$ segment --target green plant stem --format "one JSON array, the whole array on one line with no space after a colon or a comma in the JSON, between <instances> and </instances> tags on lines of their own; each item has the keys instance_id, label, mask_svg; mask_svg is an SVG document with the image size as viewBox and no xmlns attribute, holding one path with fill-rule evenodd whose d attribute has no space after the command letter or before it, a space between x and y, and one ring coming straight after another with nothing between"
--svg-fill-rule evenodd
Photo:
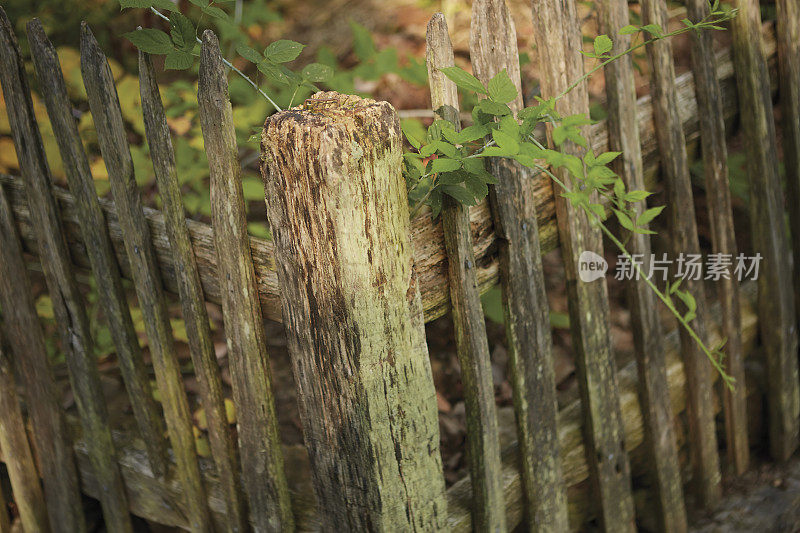
<instances>
[{"instance_id":1,"label":"green plant stem","mask_svg":"<svg viewBox=\"0 0 800 533\"><path fill-rule=\"evenodd\" d=\"M239 69L226 59L222 57L222 61L225 65L238 74L254 88L258 92L279 112L284 110L280 106L271 99L269 95L262 90L256 83ZM165 21L169 22L169 18L167 17L156 9L151 7L151 11ZM195 37L196 41L201 44L203 43L196 35Z\"/></svg>"}]
</instances>

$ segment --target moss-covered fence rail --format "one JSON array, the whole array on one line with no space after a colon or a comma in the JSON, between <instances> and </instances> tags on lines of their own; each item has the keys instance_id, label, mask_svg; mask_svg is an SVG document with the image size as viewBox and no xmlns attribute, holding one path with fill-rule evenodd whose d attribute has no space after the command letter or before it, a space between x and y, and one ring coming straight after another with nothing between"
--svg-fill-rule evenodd
<instances>
[{"instance_id":1,"label":"moss-covered fence rail","mask_svg":"<svg viewBox=\"0 0 800 533\"><path fill-rule=\"evenodd\" d=\"M580 529L591 520L608 532L646 528L680 533L688 528L683 493L690 490L699 504L711 507L719 499L721 469L740 473L748 468L749 443L765 434L775 460L787 459L797 448L800 416L795 299L784 213L772 116L773 88L780 86L786 165L797 163L798 106L784 101L800 95L797 0L780 0L777 33L760 22L757 1L738 0L732 48L713 53L704 36L693 39L693 71L676 75L668 42L648 47L653 95L636 100L629 58L605 70L609 117L586 131L595 149L624 150L620 175L633 188L664 186L673 209L667 227L674 251L691 252L699 247L688 163L697 151L703 156L708 204L715 252L735 253L732 208L727 184L725 129L738 121L747 128L753 246L767 261L760 284L728 284L708 296L697 283L698 326L709 341L728 336L731 371L742 384L733 392L721 390L707 363L682 332L664 331L651 294L639 283L628 286L636 354L631 361L615 357L611 350L605 282L583 283L576 277L579 254L588 249L603 253L599 231L552 189L550 180L503 161L492 165L501 182L479 206L445 205L441 223L424 212L409 221L405 184L400 172L402 142L397 113L388 103L322 92L303 105L267 118L262 137L262 170L272 241L248 237L227 81L215 35L203 34L198 103L211 177L212 224L184 218L171 141L150 57L140 54L140 88L148 143L163 204L161 212L142 206L109 64L86 24L81 30L81 68L114 199L97 198L54 50L37 20L27 24L35 68L68 178L69 191L53 185L32 108L26 69L10 22L0 8L0 78L23 176L0 175L0 459L6 463L19 518L25 531L84 531L81 492L99 499L108 530L132 531L131 514L196 531L404 530L506 531L523 524L532 532ZM469 475L446 490L442 471L436 401L423 324L452 311L465 390ZM556 94L582 73L580 34L573 1L534 0L533 23L543 95ZM541 256L559 247L564 259L580 395L557 405ZM109 423L79 284L89 271L96 278L137 428L123 431ZM476 77L485 81L504 68L520 88L515 26L503 0L474 0L472 8L471 57ZM282 446L273 397L274 383L270 374L263 318L284 322L306 446ZM479 294L499 283L504 294L514 407L496 408ZM199 460L165 302L166 291L179 297L210 436L211 460ZM64 414L57 397L30 286L29 270L42 269L57 318L78 416ZM454 86L436 68L454 64L445 18L438 13L428 26L427 51L433 107L459 107ZM236 441L228 430L218 362L215 357L204 301L222 304L238 428ZM132 280L142 311L161 407L154 403L122 280ZM628 22L627 2L620 0L598 1L602 31L614 35ZM588 112L587 91L580 87L558 103L564 113ZM665 25L663 0L642 0L644 21ZM716 416L721 410L728 461L720 457ZM792 182L785 191L791 206L800 203L800 185ZM650 239L641 235L630 243L635 252L648 254ZM704 1L688 3L690 17L702 17ZM769 416L763 424L746 411L760 412L763 403ZM797 217L791 216L791 232L800 235Z\"/></svg>"}]
</instances>

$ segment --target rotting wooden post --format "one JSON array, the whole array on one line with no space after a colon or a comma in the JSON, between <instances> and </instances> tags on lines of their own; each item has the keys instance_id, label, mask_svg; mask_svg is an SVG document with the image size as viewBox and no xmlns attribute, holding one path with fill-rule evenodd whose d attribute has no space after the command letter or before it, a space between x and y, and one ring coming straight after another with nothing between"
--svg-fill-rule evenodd
<instances>
[{"instance_id":1,"label":"rotting wooden post","mask_svg":"<svg viewBox=\"0 0 800 533\"><path fill-rule=\"evenodd\" d=\"M680 124L671 42L667 40L659 40L646 46L652 69L651 81L654 117L659 126L656 131L666 185L668 225L673 259L677 259L682 254L700 254L685 138ZM684 328L681 328L681 342L684 355L687 383L689 433L693 472L692 484L702 506L715 507L721 496L721 480L715 423L713 411L714 395L711 379L713 370L710 362ZM706 322L708 318L703 281L687 277L681 286L695 297L697 305L697 316L690 324L706 344L709 340ZM642 0L642 15L645 22L667 27L666 0Z\"/></svg>"},{"instance_id":2,"label":"rotting wooden post","mask_svg":"<svg viewBox=\"0 0 800 533\"><path fill-rule=\"evenodd\" d=\"M35 447L38 452L51 531L85 531L85 521L82 510L80 490L74 456L63 419L59 400L56 396L57 387L49 364L41 324L36 312L31 285L10 207L2 187L0 187L0 306L2 306L4 334L11 347L18 376L25 390L28 401L28 409L34 432Z\"/></svg>"},{"instance_id":3,"label":"rotting wooden post","mask_svg":"<svg viewBox=\"0 0 800 533\"><path fill-rule=\"evenodd\" d=\"M47 519L47 513L38 474L31 450L17 396L15 380L7 357L3 350L3 341L0 337L0 448L10 479L16 505L24 531L47 533L50 529ZM4 503L0 499L0 506Z\"/></svg>"},{"instance_id":4,"label":"rotting wooden post","mask_svg":"<svg viewBox=\"0 0 800 533\"><path fill-rule=\"evenodd\" d=\"M105 521L111 530L124 532L132 530L124 484L119 468L108 422L108 413L102 389L84 302L73 273L70 256L52 189L52 181L34 111L25 71L16 38L4 12L0 11L0 75L15 147L26 186L26 190L44 274L64 352L70 381L92 465L103 489L99 495ZM68 527L62 523L53 527ZM78 531L82 529L82 524L77 523Z\"/></svg>"},{"instance_id":5,"label":"rotting wooden post","mask_svg":"<svg viewBox=\"0 0 800 533\"><path fill-rule=\"evenodd\" d=\"M780 109L783 138L782 147L786 177L788 206L800 206L800 0L777 0L777 36L779 67L780 99ZM789 210L794 258L794 287L796 315L800 318L800 209L794 208Z\"/></svg>"},{"instance_id":6,"label":"rotting wooden post","mask_svg":"<svg viewBox=\"0 0 800 533\"><path fill-rule=\"evenodd\" d=\"M413 268L406 189L400 170L402 141L397 114L390 104L330 92L316 94L305 105L268 117L262 138L262 173L266 188L267 213L275 243L282 307L297 384L306 445L309 451L320 514L328 530L438 530L444 527L447 512L441 461L435 394L426 345L420 294Z\"/></svg>"},{"instance_id":7,"label":"rotting wooden post","mask_svg":"<svg viewBox=\"0 0 800 533\"><path fill-rule=\"evenodd\" d=\"M246 214L241 183L241 166L238 159L232 109L229 98L226 71L221 58L217 37L209 29L203 35L198 92L199 115L210 168L212 219L215 246L219 264L219 278L231 376L237 413L237 423L244 483L249 499L251 519L257 531L293 531L294 524L271 385L271 375L264 328L246 225Z\"/></svg>"},{"instance_id":8,"label":"rotting wooden post","mask_svg":"<svg viewBox=\"0 0 800 533\"><path fill-rule=\"evenodd\" d=\"M448 195L444 195L442 213L443 232L448 259L448 273L451 305L457 350L464 390L467 422L467 447L473 491L473 526L476 531L502 531L506 530L505 509L502 486L500 449L491 362L483 312L475 269L476 265L470 228L469 209ZM454 55L444 15L436 13L427 26L427 65L433 111L440 117L453 123L460 132L459 105L456 85L438 69L454 65Z\"/></svg>"},{"instance_id":9,"label":"rotting wooden post","mask_svg":"<svg viewBox=\"0 0 800 533\"><path fill-rule=\"evenodd\" d=\"M608 291L604 279L586 282L579 278L580 255L586 250L603 255L602 233L593 225L584 211L574 206L556 190L555 199L559 233L565 268L571 327L580 386L587 460L604 529L608 531L632 531L636 528L631 488L629 459L625 447L625 437L614 358L610 340ZM574 0L532 0L534 32L542 75L541 84L543 97L556 97L583 74L580 30ZM588 114L588 95L585 84L580 84L557 102L556 109L563 115L578 113ZM582 155L580 148L566 142L561 148L574 155ZM573 184L572 177L562 169L558 172L562 183ZM552 126L548 126L548 139L552 147Z\"/></svg>"},{"instance_id":10,"label":"rotting wooden post","mask_svg":"<svg viewBox=\"0 0 800 533\"><path fill-rule=\"evenodd\" d=\"M490 187L489 196L494 225L499 237L500 278L502 287L509 365L520 450L521 475L525 494L525 509L529 530L559 532L568 530L566 487L563 478L561 450L558 439L556 389L549 310L543 273L532 171L509 159L493 158L488 161L490 171L499 183ZM505 0L474 0L472 8L470 51L474 74L484 85L504 68L517 88L518 97L508 104L515 113L523 107L516 29Z\"/></svg>"},{"instance_id":11,"label":"rotting wooden post","mask_svg":"<svg viewBox=\"0 0 800 533\"><path fill-rule=\"evenodd\" d=\"M140 195L135 182L133 165L117 94L109 64L85 21L81 28L81 70L109 179L133 279L142 314L169 437L176 460L178 477L183 488L186 501L186 512L192 531L209 531L212 527L197 457L190 412L177 358L162 284L149 230L142 208Z\"/></svg>"},{"instance_id":12,"label":"rotting wooden post","mask_svg":"<svg viewBox=\"0 0 800 533\"><path fill-rule=\"evenodd\" d=\"M174 152L154 69L149 54L139 51L139 81L145 130L161 199L166 228L176 265L176 276L191 356L201 389L201 399L206 415L210 444L227 510L229 532L245 532L248 526L240 484L238 454L227 421L220 371L211 337L210 325L196 263L186 223L176 169Z\"/></svg>"},{"instance_id":13,"label":"rotting wooden post","mask_svg":"<svg viewBox=\"0 0 800 533\"><path fill-rule=\"evenodd\" d=\"M132 409L146 447L153 472L160 477L166 474L167 462L163 422L150 389L149 378L130 313L116 258L104 216L100 206L86 155L80 138L56 52L46 35L38 19L33 19L26 27L41 93L44 99L59 148L70 189L75 197L81 234L98 289L98 296L113 339Z\"/></svg>"},{"instance_id":14,"label":"rotting wooden post","mask_svg":"<svg viewBox=\"0 0 800 533\"><path fill-rule=\"evenodd\" d=\"M656 520L662 531L676 533L688 530L678 452L676 444L667 380L663 334L659 314L659 303L654 292L648 286L643 278L626 281L627 303L631 313L631 328L633 333L639 381L639 397L643 418L647 462L651 465L648 474L651 481ZM625 183L628 190L645 190L632 58L627 55L605 66L606 93L609 112L608 117L609 150L622 152L615 162L615 170ZM629 24L628 3L624 0L604 0L598 3L600 32L613 37L612 56L622 52L630 46L631 37L619 34L619 30ZM644 258L643 270L647 272L650 264L651 244L649 234L633 234L628 242L631 255ZM634 207L638 215L644 211L645 206L638 202Z\"/></svg>"},{"instance_id":15,"label":"rotting wooden post","mask_svg":"<svg viewBox=\"0 0 800 533\"><path fill-rule=\"evenodd\" d=\"M767 66L763 53L759 4L757 0L738 0L735 5L740 10L732 22L733 52L743 130L748 134L747 151L747 166L750 183L750 213L754 250L761 254L758 282L759 290L759 324L767 362L769 430L770 451L774 459L781 461L789 458L797 448L800 428L800 383L798 376L798 335L793 294L788 289L791 285L790 255L784 223L784 202L779 178L775 126Z\"/></svg>"},{"instance_id":16,"label":"rotting wooden post","mask_svg":"<svg viewBox=\"0 0 800 533\"><path fill-rule=\"evenodd\" d=\"M714 254L727 254L735 258L737 249L734 232L733 217L729 186L725 129L721 90L716 76L717 64L713 46L713 36L711 31L692 32L692 64L697 98L706 191ZM723 316L723 334L727 341L724 348L726 372L736 380L735 390L722 386L723 408L725 423L727 455L730 466L737 475L747 470L749 462L749 447L747 429L746 385L740 332L741 324L738 282L733 275L719 280L719 295ZM703 19L710 12L708 0L688 0L687 5L688 16L695 21Z\"/></svg>"}]
</instances>

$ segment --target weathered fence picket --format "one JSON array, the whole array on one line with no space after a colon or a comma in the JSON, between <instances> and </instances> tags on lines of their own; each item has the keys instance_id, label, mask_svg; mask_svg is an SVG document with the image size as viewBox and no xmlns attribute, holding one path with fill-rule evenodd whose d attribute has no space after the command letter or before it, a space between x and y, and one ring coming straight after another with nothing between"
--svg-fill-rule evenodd
<instances>
[{"instance_id":1,"label":"weathered fence picket","mask_svg":"<svg viewBox=\"0 0 800 533\"><path fill-rule=\"evenodd\" d=\"M434 390L423 325L424 321L417 279L413 270L406 189L400 168L402 139L397 114L389 104L335 93L318 93L303 106L268 117L262 138L262 173L266 188L267 214L274 240L284 318L298 390L301 418L311 463L320 516L327 529L444 529L446 509Z\"/></svg>"},{"instance_id":2,"label":"weathered fence picket","mask_svg":"<svg viewBox=\"0 0 800 533\"><path fill-rule=\"evenodd\" d=\"M178 474L186 499L187 513L192 531L209 531L211 527L202 480L199 469L190 413L177 358L161 280L159 275L148 227L143 214L140 195L135 182L133 166L116 89L108 62L87 24L83 23L81 29L81 69L92 115L108 174L139 303L142 313L167 429L177 465Z\"/></svg>"},{"instance_id":3,"label":"weathered fence picket","mask_svg":"<svg viewBox=\"0 0 800 533\"><path fill-rule=\"evenodd\" d=\"M662 327L658 311L657 297L644 280L637 277L626 282L626 300L631 312L631 322L639 381L639 396L645 430L646 453L651 470L647 473L652 482L657 520L660 530L667 532L683 532L688 528L683 498L683 490L668 391ZM629 55L604 67L608 113L608 133L610 150L622 152L613 166L629 191L645 189L638 122L633 63ZM599 5L600 32L613 36L612 54L618 54L630 47L631 38L618 32L629 23L628 3L623 0L603 0ZM642 271L649 272L652 251L650 237L646 234L633 234L627 244L632 257L642 257ZM636 203L637 216L646 208Z\"/></svg>"},{"instance_id":4,"label":"weathered fence picket","mask_svg":"<svg viewBox=\"0 0 800 533\"><path fill-rule=\"evenodd\" d=\"M542 264L532 172L511 159L490 159L490 171L499 183L490 187L489 194L492 217L499 238L499 267L506 326L506 342L516 418L522 479L526 499L525 512L529 526L539 531L564 531L567 527L567 505L557 428L557 406L549 314ZM508 106L517 113L523 106L519 56L515 25L504 0L477 0L473 2L470 38L470 56L475 75L484 84L504 69L515 85L518 95Z\"/></svg>"},{"instance_id":5,"label":"weathered fence picket","mask_svg":"<svg viewBox=\"0 0 800 533\"><path fill-rule=\"evenodd\" d=\"M219 366L211 336L210 325L196 263L186 225L170 133L150 56L139 51L139 81L145 130L161 199L167 232L177 266L176 275L191 357L201 388L200 394L207 422L212 453L226 504L229 532L243 532L248 528L243 498L241 494L238 458L238 453L229 430Z\"/></svg>"},{"instance_id":6,"label":"weathered fence picket","mask_svg":"<svg viewBox=\"0 0 800 533\"><path fill-rule=\"evenodd\" d=\"M258 531L294 530L294 521L289 497L272 390L272 381L262 317L257 295L253 265L248 243L245 207L241 183L241 167L238 160L235 133L225 68L222 62L217 37L208 29L203 35L198 94L199 114L210 168L212 223L218 260L223 313L239 432L239 443L245 488L249 499L251 518Z\"/></svg>"},{"instance_id":7,"label":"weathered fence picket","mask_svg":"<svg viewBox=\"0 0 800 533\"><path fill-rule=\"evenodd\" d=\"M692 32L692 63L700 120L700 134L706 189L706 200L708 207L711 230L713 253L736 257L737 251L729 186L723 105L720 87L716 77L717 64L713 49L713 38L711 32ZM727 457L733 471L740 474L747 470L749 462L749 447L747 431L746 390L744 367L740 334L741 324L738 283L733 276L719 280L719 296L723 317L723 335L727 340L725 347L725 369L737 384L733 390L722 386L723 408L725 422ZM702 20L710 11L708 2L704 0L690 0L687 4L687 11L690 18L696 21Z\"/></svg>"},{"instance_id":8,"label":"weathered fence picket","mask_svg":"<svg viewBox=\"0 0 800 533\"><path fill-rule=\"evenodd\" d=\"M607 288L604 278L589 283L581 281L578 270L582 252L590 251L602 256L603 246L600 229L591 224L587 214L559 194L555 194L560 241L565 268L570 320L581 394L587 459L603 526L608 531L632 531L635 527L629 465L619 399L615 364L611 347ZM580 31L573 1L544 0L533 4L534 33L542 75L541 79L542 97L555 97L583 75L582 58L573 52L581 47ZM560 99L555 109L563 115L578 113L588 114L588 97L585 84L581 84ZM563 184L573 184L569 174L562 169L557 173ZM576 148L565 143L561 148L567 152L576 152ZM548 140L552 146L552 127L548 127Z\"/></svg>"},{"instance_id":9,"label":"weathered fence picket","mask_svg":"<svg viewBox=\"0 0 800 533\"><path fill-rule=\"evenodd\" d=\"M52 181L35 117L26 75L16 38L3 12L0 29L2 45L2 68L0 74L13 138L25 181L28 200L42 262L45 277L67 365L69 376L94 470L104 489L100 495L104 517L110 528L120 532L132 531L124 485L119 469L108 423L108 413L103 395L85 308L73 274L69 254L51 187ZM83 526L76 522L77 531ZM57 527L67 527L65 523Z\"/></svg>"},{"instance_id":10,"label":"weathered fence picket","mask_svg":"<svg viewBox=\"0 0 800 533\"><path fill-rule=\"evenodd\" d=\"M455 330L456 347L459 359L464 390L467 421L467 445L474 503L473 527L478 531L505 531L506 525L502 487L499 436L490 355L484 316L476 274L476 264L469 218L469 208L445 194L441 213L445 245L448 258L448 268L451 308ZM432 106L436 116L454 123L457 132L461 130L457 86L438 69L454 66L454 55L444 16L437 13L428 24L426 38L427 48L426 55Z\"/></svg>"},{"instance_id":11,"label":"weathered fence picket","mask_svg":"<svg viewBox=\"0 0 800 533\"><path fill-rule=\"evenodd\" d=\"M47 508L43 496L39 476L35 465L18 400L15 381L8 356L4 353L2 336L0 334L0 448L7 470L20 520L25 531L47 533L50 529L47 518ZM0 531L11 531L11 529L0 526ZM6 508L4 498L1 507Z\"/></svg>"},{"instance_id":12,"label":"weathered fence picket","mask_svg":"<svg viewBox=\"0 0 800 533\"><path fill-rule=\"evenodd\" d=\"M775 128L769 79L760 32L761 20L758 0L738 0L735 5L739 10L737 17L732 21L733 52L740 106L742 127L750 140L746 143L747 169L750 184L749 201L753 248L761 257L759 276L759 311L761 334L764 345L767 364L767 378L770 384L768 392L768 417L770 452L775 460L786 460L797 448L800 429L800 379L798 375L798 334L793 293L789 288L792 283L788 237L785 232L785 214L782 191L779 178Z\"/></svg>"},{"instance_id":13,"label":"weathered fence picket","mask_svg":"<svg viewBox=\"0 0 800 533\"><path fill-rule=\"evenodd\" d=\"M34 442L40 458L40 466L50 525L53 532L67 531L78 532L85 530L85 521L82 510L79 483L72 450L63 421L54 378L48 360L42 328L37 315L30 281L25 264L11 209L4 192L0 186L0 302L2 306L4 334L11 347L18 375L25 389L34 433ZM5 30L10 30L5 14L0 7L0 24L3 30L0 35L6 35Z\"/></svg>"},{"instance_id":14,"label":"weathered fence picket","mask_svg":"<svg viewBox=\"0 0 800 533\"><path fill-rule=\"evenodd\" d=\"M105 313L134 415L147 449L151 467L158 476L165 476L167 469L166 449L164 439L164 425L152 394L138 339L131 317L121 278L103 213L101 209L85 152L79 136L57 55L38 19L28 22L27 31L34 64L42 93L59 148L70 189L75 197L81 234L98 289L98 296Z\"/></svg>"},{"instance_id":15,"label":"weathered fence picket","mask_svg":"<svg viewBox=\"0 0 800 533\"><path fill-rule=\"evenodd\" d=\"M800 3L796 0L777 0L776 29L778 49L780 93L780 111L783 136L781 140L784 161L787 201L790 206L800 205ZM800 317L800 209L788 209L791 228L792 244L794 256L794 267L793 274L796 317Z\"/></svg>"},{"instance_id":16,"label":"weathered fence picket","mask_svg":"<svg viewBox=\"0 0 800 533\"><path fill-rule=\"evenodd\" d=\"M658 124L657 137L662 159L662 168L666 189L668 226L670 233L670 251L675 262L679 257L700 253L685 138L680 123L675 85L675 76L671 43L666 39L647 44L647 53L652 70L651 81L654 117ZM682 330L681 338L687 379L688 412L693 472L693 488L704 506L713 507L721 496L719 459L713 410L714 396L711 380L711 364L696 342L686 331ZM693 295L697 303L696 317L691 323L699 338L708 344L707 313L703 281L686 275L681 287ZM646 24L657 24L664 29L667 24L666 2L662 0L642 0L642 16Z\"/></svg>"}]
</instances>

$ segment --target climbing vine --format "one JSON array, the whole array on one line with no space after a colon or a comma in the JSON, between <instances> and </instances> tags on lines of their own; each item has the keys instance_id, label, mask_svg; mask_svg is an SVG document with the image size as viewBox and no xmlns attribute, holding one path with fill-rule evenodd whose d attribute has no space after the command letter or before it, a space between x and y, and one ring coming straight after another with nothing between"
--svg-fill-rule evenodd
<instances>
[{"instance_id":1,"label":"climbing vine","mask_svg":"<svg viewBox=\"0 0 800 533\"><path fill-rule=\"evenodd\" d=\"M586 114L560 115L556 109L556 102L606 65L651 43L692 31L723 30L722 24L735 16L736 11L714 0L707 16L696 23L684 18L680 28L668 33L656 24L622 27L619 35L632 35L635 44L620 53L612 54L613 40L606 34L594 38L593 51L581 53L598 60L597 64L558 95L547 99L537 97L535 104L515 112L507 105L518 97L517 87L504 69L485 85L467 71L455 66L441 70L466 95L479 97L472 111L472 125L460 130L451 122L437 117L426 130L414 132L404 127L404 133L411 149L403 154L403 164L412 216L424 206L428 206L434 219L439 216L445 194L468 207L483 200L496 180L486 169L485 160L492 157L513 159L522 165L547 175L574 207L584 210L589 218L632 264L639 275L657 295L703 351L728 387L733 387L735 380L724 371L723 341L708 347L691 326L697 306L693 295L680 288L680 281L668 283L664 290L659 289L632 258L623 241L608 229L606 222L612 215L623 229L631 233L652 234L648 226L663 210L664 206L648 208L640 213L634 206L646 200L650 193L643 190L628 190L622 179L608 166L621 152L595 153L580 129L593 122ZM120 0L122 8L146 8L170 23L170 34L156 29L140 28L124 35L141 50L153 54L165 55L165 69L188 69L199 55L198 27L169 0ZM297 72L287 66L301 54L305 45L289 40L278 40L265 47L262 52L240 42L235 48L238 55L254 65L267 80L287 87L292 91L289 107L303 90L313 92L320 90L317 84L328 84L336 74L329 64L310 63ZM204 16L226 19L229 15L212 0L189 0ZM533 134L539 124L551 124L554 149L547 148ZM281 107L254 81L225 59L224 63L243 78L279 111ZM568 141L582 150L580 157L561 149ZM356 46L363 50L369 43L356 32ZM552 170L566 169L567 181L560 180Z\"/></svg>"}]
</instances>

